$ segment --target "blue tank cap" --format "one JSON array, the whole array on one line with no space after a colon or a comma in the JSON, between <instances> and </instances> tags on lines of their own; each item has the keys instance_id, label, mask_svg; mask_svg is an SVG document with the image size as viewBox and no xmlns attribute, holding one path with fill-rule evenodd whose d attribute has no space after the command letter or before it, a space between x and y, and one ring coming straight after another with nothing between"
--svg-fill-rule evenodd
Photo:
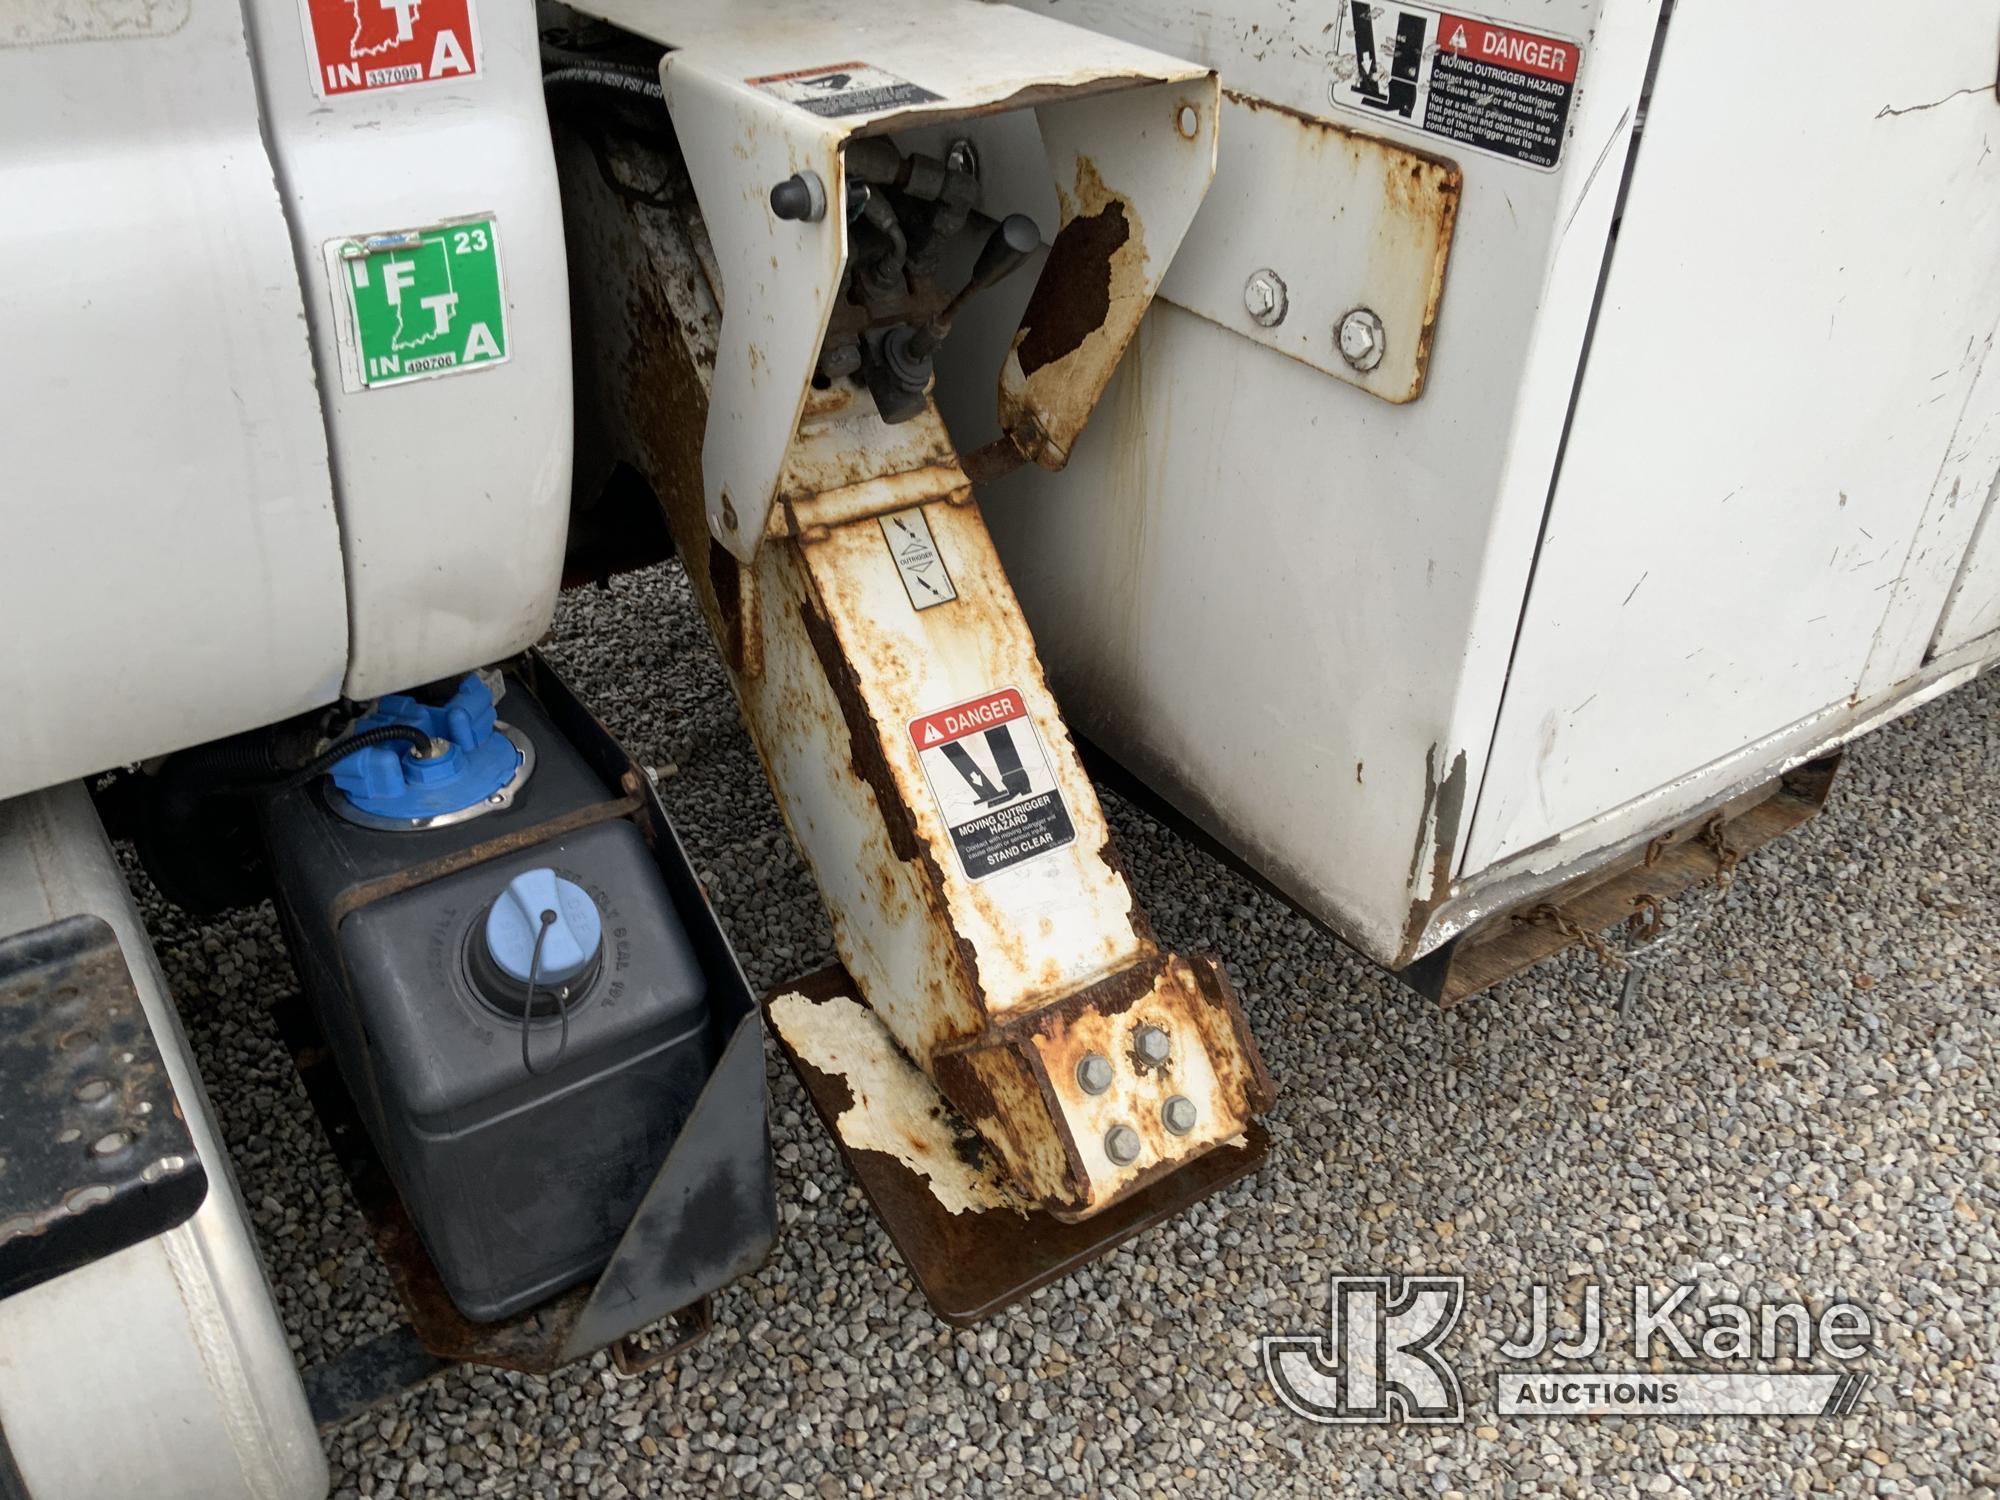
<instances>
[{"instance_id":1,"label":"blue tank cap","mask_svg":"<svg viewBox=\"0 0 2000 1500\"><path fill-rule=\"evenodd\" d=\"M356 733L388 725L411 725L431 737L430 751L421 754L406 744L372 746L353 752L332 766L329 777L356 810L376 817L412 820L459 812L496 795L513 780L523 755L496 727L496 705L485 683L475 672L462 679L449 702L433 707L407 695L388 695L352 726Z\"/></svg>"},{"instance_id":2,"label":"blue tank cap","mask_svg":"<svg viewBox=\"0 0 2000 1500\"><path fill-rule=\"evenodd\" d=\"M484 934L488 954L501 971L519 983L527 983L542 912L554 911L557 917L544 938L537 975L537 985L562 985L587 969L598 953L602 934L602 917L591 896L581 887L543 866L522 873L510 881L487 915Z\"/></svg>"}]
</instances>

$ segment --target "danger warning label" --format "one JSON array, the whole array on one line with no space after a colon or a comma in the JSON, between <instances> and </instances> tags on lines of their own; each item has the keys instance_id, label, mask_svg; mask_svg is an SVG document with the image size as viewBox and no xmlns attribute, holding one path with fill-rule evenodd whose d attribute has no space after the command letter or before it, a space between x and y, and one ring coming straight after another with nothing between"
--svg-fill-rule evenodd
<instances>
[{"instance_id":1,"label":"danger warning label","mask_svg":"<svg viewBox=\"0 0 2000 1500\"><path fill-rule=\"evenodd\" d=\"M1374 117L1400 120L1426 132L1476 149L1547 169L1559 164L1580 65L1580 49L1573 41L1526 31L1460 13L1355 0L1342 8L1336 75L1329 92L1333 103Z\"/></svg>"},{"instance_id":2,"label":"danger warning label","mask_svg":"<svg viewBox=\"0 0 2000 1500\"><path fill-rule=\"evenodd\" d=\"M851 61L791 72L747 78L745 82L815 115L832 118L871 113L939 100L941 96L866 62Z\"/></svg>"},{"instance_id":3,"label":"danger warning label","mask_svg":"<svg viewBox=\"0 0 2000 1500\"><path fill-rule=\"evenodd\" d=\"M480 69L471 0L300 0L315 90L322 97L473 77Z\"/></svg>"},{"instance_id":4,"label":"danger warning label","mask_svg":"<svg viewBox=\"0 0 2000 1500\"><path fill-rule=\"evenodd\" d=\"M910 731L928 782L968 878L977 881L1072 843L1076 831L1041 741L1018 690L1006 688L911 721Z\"/></svg>"}]
</instances>

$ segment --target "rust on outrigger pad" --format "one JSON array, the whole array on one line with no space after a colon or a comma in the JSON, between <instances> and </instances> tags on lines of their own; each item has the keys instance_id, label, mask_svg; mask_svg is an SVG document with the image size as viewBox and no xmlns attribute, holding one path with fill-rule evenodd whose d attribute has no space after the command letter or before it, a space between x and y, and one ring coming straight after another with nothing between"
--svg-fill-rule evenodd
<instances>
[{"instance_id":1,"label":"rust on outrigger pad","mask_svg":"<svg viewBox=\"0 0 2000 1500\"><path fill-rule=\"evenodd\" d=\"M764 1002L774 1035L921 1290L941 1318L960 1327L980 1323L1134 1236L1257 1170L1268 1151L1268 1136L1254 1121L1239 1136L1137 1190L1084 1221L1067 1220L1021 1205L976 1135L896 1047L872 1012L855 1001L852 979L836 965L779 988ZM916 1132L905 1133L909 1121L924 1122Z\"/></svg>"}]
</instances>

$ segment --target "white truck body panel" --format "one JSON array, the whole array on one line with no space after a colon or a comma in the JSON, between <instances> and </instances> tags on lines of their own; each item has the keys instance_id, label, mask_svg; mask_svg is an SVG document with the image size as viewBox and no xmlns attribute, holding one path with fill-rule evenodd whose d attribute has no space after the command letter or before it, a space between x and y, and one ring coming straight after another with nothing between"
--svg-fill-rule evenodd
<instances>
[{"instance_id":1,"label":"white truck body panel","mask_svg":"<svg viewBox=\"0 0 2000 1500\"><path fill-rule=\"evenodd\" d=\"M1972 542L1965 554L1944 616L1939 623L1934 649L1938 655L1972 647L1974 643L2000 631L2000 463L1990 466L1996 475L1986 494L1981 517ZM1989 443L2000 436L2000 403L1982 415L1991 436L1981 440ZM1989 367L2000 365L2000 359L1989 358Z\"/></svg>"},{"instance_id":2,"label":"white truck body panel","mask_svg":"<svg viewBox=\"0 0 2000 1500\"><path fill-rule=\"evenodd\" d=\"M347 656L346 605L331 482L291 246L260 129L250 56L238 10L210 5L72 7L53 0L17 0L0 12L0 192L7 218L0 244L0 444L6 451L0 581L10 623L0 650L0 798L221 736L322 704L337 695Z\"/></svg>"},{"instance_id":3,"label":"white truck body panel","mask_svg":"<svg viewBox=\"0 0 2000 1500\"><path fill-rule=\"evenodd\" d=\"M1330 102L1354 66L1340 25L1306 24L1276 0L1244 0L1198 13L1169 0L1030 4L1218 68L1225 89L1454 160L1465 178L1424 391L1395 407L1264 346L1270 338L1171 306L1176 283L1206 270L1180 263L1064 475L1023 471L987 488L991 524L1070 720L1365 953L1398 966L1433 948L1509 894L1512 901L1849 735L2000 655L1988 621L2000 558L1991 522L1966 557L2000 459L1992 340L2000 306L2000 186L1992 9L1931 0L1894 20L1892 47L1860 1L1672 15L1619 234L1613 224L1661 13L1653 0L1495 0L1482 15L1584 46L1560 164L1538 167ZM1343 278L1347 264L1273 261L1288 284ZM1187 254L1223 239L1248 256L1255 225L1211 236L1198 216ZM944 392L960 446L982 441L974 410ZM1776 65L1778 39L1811 35L1813 67ZM1310 196L1317 180L1302 124L1294 191ZM1383 212L1353 198L1319 206L1328 220ZM1234 202L1226 141L1210 206ZM992 359L970 339L949 354L969 372ZM1608 254L1611 280L1598 325L1589 322ZM1378 37L1407 8L1374 6ZM1277 231L1269 254L1298 254Z\"/></svg>"},{"instance_id":4,"label":"white truck body panel","mask_svg":"<svg viewBox=\"0 0 2000 1500\"><path fill-rule=\"evenodd\" d=\"M1719 87L1737 58L1781 55L1808 23L1804 6L1675 11L1543 542L1467 860L1473 870L1502 860L1858 693L1866 670L1886 689L1920 670L1954 570L1930 570L1899 605L1923 626L1872 667L1869 660L1977 383L1991 420L2000 380L1979 381L2000 322L2000 159L1985 138L2000 121L1994 98L1888 114L1935 99L2000 47L1992 8L1933 0L1898 10L1895 47L1874 44L1870 7L1815 5L1810 23L1826 38L1808 71L1745 88ZM1963 555L2000 457L1990 441L1933 550L1944 559Z\"/></svg>"},{"instance_id":5,"label":"white truck body panel","mask_svg":"<svg viewBox=\"0 0 2000 1500\"><path fill-rule=\"evenodd\" d=\"M570 495L572 409L567 277L554 163L542 95L535 8L526 4L474 4L476 68L410 86L317 96L298 0L253 0L247 8L272 152L293 232L330 440L347 574L352 640L344 691L365 699L473 668L525 648L547 628L559 582ZM327 268L328 243L490 214L497 225L506 314L507 358L501 364L371 389L347 390L340 365L341 311Z\"/></svg>"},{"instance_id":6,"label":"white truck body panel","mask_svg":"<svg viewBox=\"0 0 2000 1500\"><path fill-rule=\"evenodd\" d=\"M1301 25L1279 4L1246 2L1209 16L1160 0L1094 0L1059 13L1217 66L1227 89L1457 160L1465 178L1425 390L1415 401L1395 406L1172 305L1172 287L1154 308L1064 475L1017 474L989 491L993 530L1071 720L1362 950L1386 962L1403 952L1414 903L1433 899L1435 870L1454 864L1492 731L1649 49L1656 7L1571 0L1534 8L1536 30L1595 38L1571 116L1571 144L1554 172L1456 151L1431 135L1329 108L1335 33ZM1290 179L1300 195L1314 192L1317 161L1302 130ZM1342 275L1340 265L1277 265L1288 284ZM1325 202L1324 216L1374 212L1372 205ZM1216 191L1227 202L1225 146ZM969 367L992 358L961 348ZM1441 821L1439 798L1462 812Z\"/></svg>"}]
</instances>

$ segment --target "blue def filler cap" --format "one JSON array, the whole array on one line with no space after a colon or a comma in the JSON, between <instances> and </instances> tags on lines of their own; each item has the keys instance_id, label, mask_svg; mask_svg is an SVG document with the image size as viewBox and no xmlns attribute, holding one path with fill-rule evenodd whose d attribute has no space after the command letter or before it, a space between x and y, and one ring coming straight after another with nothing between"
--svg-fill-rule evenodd
<instances>
[{"instance_id":1,"label":"blue def filler cap","mask_svg":"<svg viewBox=\"0 0 2000 1500\"><path fill-rule=\"evenodd\" d=\"M497 970L523 986L528 982L543 912L554 912L555 920L548 925L535 974L537 985L560 986L586 972L596 961L602 937L602 917L593 899L582 887L544 866L521 873L510 881L487 915L484 932L486 951Z\"/></svg>"},{"instance_id":2,"label":"blue def filler cap","mask_svg":"<svg viewBox=\"0 0 2000 1500\"><path fill-rule=\"evenodd\" d=\"M400 742L361 748L334 764L329 775L339 795L332 799L337 812L365 826L421 829L508 804L529 769L530 756L497 719L493 694L477 673L467 675L443 705L429 705L407 695L388 695L352 726L355 733L392 725L413 726L430 738L426 748Z\"/></svg>"}]
</instances>

